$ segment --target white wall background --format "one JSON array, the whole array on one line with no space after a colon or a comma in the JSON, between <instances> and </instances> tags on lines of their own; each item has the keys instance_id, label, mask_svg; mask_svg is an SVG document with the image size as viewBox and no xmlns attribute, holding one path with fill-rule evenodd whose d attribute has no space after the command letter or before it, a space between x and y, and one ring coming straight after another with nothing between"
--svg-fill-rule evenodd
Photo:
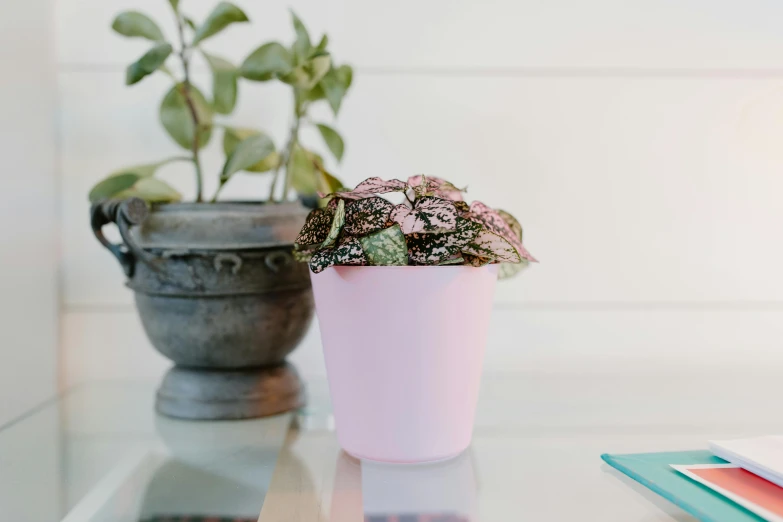
<instances>
[{"instance_id":1,"label":"white wall background","mask_svg":"<svg viewBox=\"0 0 783 522\"><path fill-rule=\"evenodd\" d=\"M57 242L56 238L57 194L54 111L56 95L52 3L46 0L33 0L26 2L0 4L0 158L2 162L2 202L0 206L0 425L55 394L57 387Z\"/></svg>"},{"instance_id":2,"label":"white wall background","mask_svg":"<svg viewBox=\"0 0 783 522\"><path fill-rule=\"evenodd\" d=\"M783 208L783 4L775 0L722 1L708 0L548 0L402 0L395 2L356 0L297 0L290 2L315 36L328 31L335 59L355 65L355 83L336 124L348 141L345 161L336 171L351 184L371 175L402 177L422 172L470 185L470 195L515 213L525 227L525 243L542 263L499 289L487 370L598 371L621 368L641 372L663 368L692 370L783 363L783 280L781 276ZM133 7L154 16L174 35L166 0L58 0L56 8L63 266L62 351L65 384L94 379L157 377L168 365L146 342L116 262L93 240L88 226L86 194L94 182L116 168L178 153L157 122L157 106L170 81L158 74L128 89L123 85L124 67L147 49L146 41L122 39L108 29L115 13ZM286 1L255 2L236 0L255 23L234 27L204 46L237 62L264 40L292 40ZM233 122L268 129L281 142L287 125L288 93L282 86L244 83ZM316 328L293 357L305 375L323 373ZM249 177L232 181L226 196L263 194L264 179ZM162 176L193 193L190 175L183 166L170 166ZM199 20L212 8L212 0L181 0L182 8ZM205 163L213 173L219 168L219 140L213 138ZM194 77L208 87L208 73L202 65Z\"/></svg>"}]
</instances>

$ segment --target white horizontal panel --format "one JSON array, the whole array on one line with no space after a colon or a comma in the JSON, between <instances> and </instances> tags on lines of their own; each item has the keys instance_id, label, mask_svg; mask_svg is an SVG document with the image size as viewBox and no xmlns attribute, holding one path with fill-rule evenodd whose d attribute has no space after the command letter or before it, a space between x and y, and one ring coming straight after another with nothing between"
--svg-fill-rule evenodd
<instances>
[{"instance_id":1,"label":"white horizontal panel","mask_svg":"<svg viewBox=\"0 0 783 522\"><path fill-rule=\"evenodd\" d=\"M337 124L347 141L345 162L338 173L350 184L369 176L401 177L420 172L446 177L470 188L469 196L515 213L525 228L525 242L541 262L514 280L499 285L498 302L639 302L778 301L783 299L783 279L778 274L783 244L774 240L783 212L777 197L783 187L783 155L777 145L783 137L783 87L776 80L492 78L360 75ZM113 168L179 153L156 122L157 101L165 87L165 77L156 77L130 90L121 87L119 73L61 73L62 104L63 174L64 299L70 304L131 302L115 262L94 240L88 227L86 194L92 184ZM280 144L287 124L288 95L280 86L253 86L244 88L236 121L269 129ZM226 195L238 197L257 194L265 178L246 176L230 183ZM217 139L206 152L207 187L213 187L221 164ZM166 170L164 177L180 186L193 182L184 164Z\"/></svg>"},{"instance_id":2,"label":"white horizontal panel","mask_svg":"<svg viewBox=\"0 0 783 522\"><path fill-rule=\"evenodd\" d=\"M783 191L783 155L777 145L783 137L783 87L777 81L697 79L581 79L449 78L361 75L339 121L349 146L343 172L351 182L370 175L398 177L421 172L448 178L469 188L469 196L514 213L525 228L525 243L541 263L499 287L498 302L594 302L783 300L783 279L779 275L779 261L783 256L783 243L773 239L783 214L778 195Z\"/></svg>"},{"instance_id":3,"label":"white horizontal panel","mask_svg":"<svg viewBox=\"0 0 783 522\"><path fill-rule=\"evenodd\" d=\"M654 68L779 68L783 63L783 38L775 21L783 15L783 5L773 0L754 0L742 2L717 2L709 0L655 1L596 0L588 2L577 0L484 0L403 0L395 2L369 2L361 0L331 0L332 31L335 50L342 59L350 60L362 67L422 68L445 69L466 67L480 69L590 67Z\"/></svg>"},{"instance_id":4,"label":"white horizontal panel","mask_svg":"<svg viewBox=\"0 0 783 522\"><path fill-rule=\"evenodd\" d=\"M783 66L783 39L777 21L783 17L783 5L773 0L751 0L743 2L719 2L704 0L625 2L621 0L555 0L544 2L533 0L442 0L382 2L355 0L249 2L236 0L254 23L232 28L205 43L205 47L238 60L263 41L277 39L287 42L293 38L286 9L289 4L301 15L315 36L328 29L337 58L362 67L420 68L446 69L461 68L480 69L590 67L659 68L779 68ZM124 40L108 30L116 12L131 8L141 10L160 20L166 34L174 37L174 27L167 3L161 0L138 0L130 3L116 0L59 0L57 6L58 52L60 64L124 64L144 52L145 42ZM210 0L190 0L181 8L201 20L215 3Z\"/></svg>"},{"instance_id":5,"label":"white horizontal panel","mask_svg":"<svg viewBox=\"0 0 783 522\"><path fill-rule=\"evenodd\" d=\"M138 38L126 38L115 33L111 28L112 21L119 12L133 10L145 13L157 22L167 39L179 47L175 19L168 2L163 0L57 0L56 10L57 46L58 61L62 64L127 64L137 59L152 45L149 41ZM242 59L263 43L274 39L286 44L293 42L294 36L289 9L293 9L306 24L315 41L325 32L327 2L312 0L293 0L289 2L264 2L236 0L235 4L241 7L252 23L232 24L222 32L204 41L200 46L209 52L224 56L236 62ZM218 2L211 0L190 0L181 3L181 11L198 23L204 20Z\"/></svg>"},{"instance_id":6,"label":"white horizontal panel","mask_svg":"<svg viewBox=\"0 0 783 522\"><path fill-rule=\"evenodd\" d=\"M676 373L686 375L690 372L739 371L779 366L783 360L778 341L783 337L783 310L586 310L576 311L533 309L529 310L494 309L484 367L486 373L521 372L599 374L625 371L636 374ZM169 363L149 345L134 310L129 308L108 313L84 311L66 311L63 315L63 364L65 385L71 385L93 380L151 379L161 377ZM305 378L325 375L319 331L315 320L303 341L290 358Z\"/></svg>"}]
</instances>

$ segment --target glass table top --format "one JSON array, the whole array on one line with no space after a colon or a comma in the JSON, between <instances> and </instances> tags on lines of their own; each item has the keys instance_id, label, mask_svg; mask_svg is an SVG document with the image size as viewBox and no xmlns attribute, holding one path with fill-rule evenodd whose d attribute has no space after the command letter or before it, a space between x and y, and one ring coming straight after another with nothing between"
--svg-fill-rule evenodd
<instances>
[{"instance_id":1,"label":"glass table top","mask_svg":"<svg viewBox=\"0 0 783 522\"><path fill-rule=\"evenodd\" d=\"M450 461L424 465L389 465L357 461L339 450L325 380L308 381L309 404L303 411L257 420L230 422L193 422L168 419L153 413L155 383L98 383L79 386L0 429L0 520L19 522L257 521L346 522L502 522L522 520L681 521L694 519L603 464L600 454L703 449L709 439L783 432L783 420L778 402L783 383L767 375L588 375L527 373L484 377L472 445L464 454Z\"/></svg>"}]
</instances>

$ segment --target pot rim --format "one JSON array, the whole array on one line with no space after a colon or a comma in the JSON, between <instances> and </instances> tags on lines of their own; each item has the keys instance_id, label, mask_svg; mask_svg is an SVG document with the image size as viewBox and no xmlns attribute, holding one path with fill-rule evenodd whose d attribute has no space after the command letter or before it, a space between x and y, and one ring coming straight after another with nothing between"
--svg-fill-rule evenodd
<instances>
[{"instance_id":1,"label":"pot rim","mask_svg":"<svg viewBox=\"0 0 783 522\"><path fill-rule=\"evenodd\" d=\"M214 203L208 202L184 202L162 203L153 203L150 208L155 212L199 211L212 211L229 210L234 211L251 210L256 211L260 208L269 209L291 210L292 209L309 211L310 210L298 201L292 201L277 203L271 203L267 201L243 200L229 200L227 201L219 201Z\"/></svg>"},{"instance_id":2,"label":"pot rim","mask_svg":"<svg viewBox=\"0 0 783 522\"><path fill-rule=\"evenodd\" d=\"M476 267L467 265L444 265L440 266L436 265L416 265L394 266L362 265L334 265L326 268L322 273L332 269L347 269L351 270L366 269L378 270L381 269L392 271L411 271L425 269L437 269L441 270L446 269L487 269L497 271L499 263L495 263L493 264L488 264L480 267ZM320 273L314 273L310 269L311 275L316 276L320 275Z\"/></svg>"}]
</instances>

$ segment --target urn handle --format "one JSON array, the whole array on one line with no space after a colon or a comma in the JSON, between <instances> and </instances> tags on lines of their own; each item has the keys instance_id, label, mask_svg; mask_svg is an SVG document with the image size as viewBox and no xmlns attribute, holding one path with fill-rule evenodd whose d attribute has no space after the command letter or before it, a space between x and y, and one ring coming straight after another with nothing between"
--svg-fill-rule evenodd
<instances>
[{"instance_id":1,"label":"urn handle","mask_svg":"<svg viewBox=\"0 0 783 522\"><path fill-rule=\"evenodd\" d=\"M91 226L94 234L98 241L116 257L128 278L133 277L136 261L140 260L155 268L154 258L136 244L130 232L130 227L142 223L150 213L146 203L141 198L131 198L122 200L108 200L94 204L91 208ZM123 242L115 245L108 241L102 232L103 226L110 223L116 224Z\"/></svg>"}]
</instances>

